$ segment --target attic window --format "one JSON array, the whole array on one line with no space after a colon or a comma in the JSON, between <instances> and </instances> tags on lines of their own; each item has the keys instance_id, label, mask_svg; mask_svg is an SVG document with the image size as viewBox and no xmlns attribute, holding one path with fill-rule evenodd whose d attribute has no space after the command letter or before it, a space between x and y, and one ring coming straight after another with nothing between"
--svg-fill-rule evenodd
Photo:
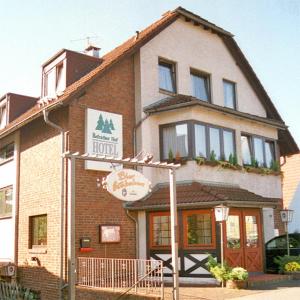
<instances>
[{"instance_id":1,"label":"attic window","mask_svg":"<svg viewBox=\"0 0 300 300\"><path fill-rule=\"evenodd\" d=\"M44 89L43 87L44 96L52 97L56 97L57 93L62 91L66 88L65 87L64 68L63 61L55 66L50 70L46 73L44 75Z\"/></svg>"},{"instance_id":2,"label":"attic window","mask_svg":"<svg viewBox=\"0 0 300 300\"><path fill-rule=\"evenodd\" d=\"M2 104L0 101L0 129L2 129L6 126L7 120L7 106L6 101L2 101Z\"/></svg>"},{"instance_id":3,"label":"attic window","mask_svg":"<svg viewBox=\"0 0 300 300\"><path fill-rule=\"evenodd\" d=\"M60 91L64 90L63 83L63 63L61 63L56 66L56 91Z\"/></svg>"}]
</instances>

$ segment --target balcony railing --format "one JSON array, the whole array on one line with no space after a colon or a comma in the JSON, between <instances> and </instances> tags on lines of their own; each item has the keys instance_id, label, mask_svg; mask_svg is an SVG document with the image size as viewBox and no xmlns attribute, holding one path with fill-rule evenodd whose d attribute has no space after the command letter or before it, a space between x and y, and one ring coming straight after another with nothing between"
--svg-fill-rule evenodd
<instances>
[{"instance_id":1,"label":"balcony railing","mask_svg":"<svg viewBox=\"0 0 300 300\"><path fill-rule=\"evenodd\" d=\"M164 290L163 279L163 262L156 260L126 259L98 258L91 258L82 257L78 258L77 279L79 285L91 288L97 288L111 290L117 292L121 292L121 296L119 298L121 299L124 294L133 293L155 296L159 297L163 299Z\"/></svg>"}]
</instances>

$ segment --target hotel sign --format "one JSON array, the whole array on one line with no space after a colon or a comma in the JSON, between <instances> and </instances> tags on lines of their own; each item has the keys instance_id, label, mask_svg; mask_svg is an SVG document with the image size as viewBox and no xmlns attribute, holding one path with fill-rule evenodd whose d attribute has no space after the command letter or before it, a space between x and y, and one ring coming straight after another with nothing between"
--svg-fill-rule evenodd
<instances>
[{"instance_id":1,"label":"hotel sign","mask_svg":"<svg viewBox=\"0 0 300 300\"><path fill-rule=\"evenodd\" d=\"M90 154L103 155L109 156L115 158L123 158L123 136L122 119L122 115L118 114L111 113L88 108L86 112L86 152ZM104 171L111 171L114 169L112 164L103 162L87 161L86 162L85 168L88 169Z\"/></svg>"},{"instance_id":2,"label":"hotel sign","mask_svg":"<svg viewBox=\"0 0 300 300\"><path fill-rule=\"evenodd\" d=\"M145 197L151 190L151 182L142 174L132 169L122 169L124 170L115 171L111 173L104 179L102 183L104 189L107 189L107 191L117 198L124 201L134 201L139 200Z\"/></svg>"}]
</instances>

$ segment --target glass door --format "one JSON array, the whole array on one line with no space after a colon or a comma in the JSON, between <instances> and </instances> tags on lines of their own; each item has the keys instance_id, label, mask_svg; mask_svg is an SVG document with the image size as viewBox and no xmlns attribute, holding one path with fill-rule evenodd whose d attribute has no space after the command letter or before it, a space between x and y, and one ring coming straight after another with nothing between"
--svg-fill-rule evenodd
<instances>
[{"instance_id":1,"label":"glass door","mask_svg":"<svg viewBox=\"0 0 300 300\"><path fill-rule=\"evenodd\" d=\"M242 236L243 232L241 227L241 219L242 215L240 211L231 209L228 218L226 222L225 231L225 245L224 243L225 251L225 259L227 263L231 266L240 266L244 265L243 249Z\"/></svg>"},{"instance_id":2,"label":"glass door","mask_svg":"<svg viewBox=\"0 0 300 300\"><path fill-rule=\"evenodd\" d=\"M262 254L262 242L260 216L260 210L256 209L230 209L230 214L226 223L224 235L225 260L230 266L235 267L239 266L245 268L251 272L256 272L263 271Z\"/></svg>"}]
</instances>

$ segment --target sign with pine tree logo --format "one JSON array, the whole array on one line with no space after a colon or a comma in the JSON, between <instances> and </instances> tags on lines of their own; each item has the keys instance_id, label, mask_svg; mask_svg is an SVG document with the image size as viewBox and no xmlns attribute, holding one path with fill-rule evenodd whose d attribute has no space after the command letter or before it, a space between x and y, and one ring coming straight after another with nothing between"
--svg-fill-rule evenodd
<instances>
[{"instance_id":1,"label":"sign with pine tree logo","mask_svg":"<svg viewBox=\"0 0 300 300\"><path fill-rule=\"evenodd\" d=\"M111 113L88 108L86 115L86 152L90 154L105 155L110 156L116 158L123 158L123 136L122 119L122 115L118 114ZM101 162L86 161L86 169L100 170L105 171L112 171L114 167L110 164Z\"/></svg>"}]
</instances>

